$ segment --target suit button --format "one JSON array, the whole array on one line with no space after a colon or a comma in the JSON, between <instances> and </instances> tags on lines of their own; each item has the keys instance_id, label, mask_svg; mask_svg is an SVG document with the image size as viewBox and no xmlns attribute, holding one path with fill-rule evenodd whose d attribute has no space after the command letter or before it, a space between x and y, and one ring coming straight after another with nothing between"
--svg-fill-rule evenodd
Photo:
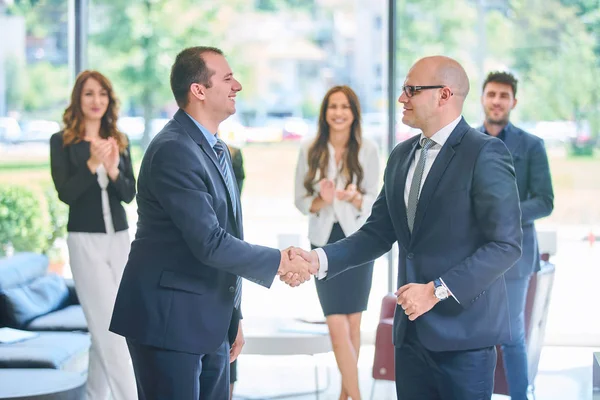
<instances>
[{"instance_id":1,"label":"suit button","mask_svg":"<svg viewBox=\"0 0 600 400\"><path fill-rule=\"evenodd\" d=\"M235 292L235 288L234 286L230 286L228 290L229 290L229 292L233 293Z\"/></svg>"},{"instance_id":2,"label":"suit button","mask_svg":"<svg viewBox=\"0 0 600 400\"><path fill-rule=\"evenodd\" d=\"M408 253L407 258L409 259L413 259L414 255L413 253Z\"/></svg>"}]
</instances>

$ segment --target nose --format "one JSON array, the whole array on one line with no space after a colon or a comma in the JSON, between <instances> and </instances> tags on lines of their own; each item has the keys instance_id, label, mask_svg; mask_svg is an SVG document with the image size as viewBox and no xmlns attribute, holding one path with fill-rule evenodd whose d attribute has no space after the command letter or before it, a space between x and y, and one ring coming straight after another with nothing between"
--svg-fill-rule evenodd
<instances>
[{"instance_id":1,"label":"nose","mask_svg":"<svg viewBox=\"0 0 600 400\"><path fill-rule=\"evenodd\" d=\"M409 99L405 92L403 91L402 90L401 94L398 99L398 102L402 104L406 104L409 100Z\"/></svg>"},{"instance_id":2,"label":"nose","mask_svg":"<svg viewBox=\"0 0 600 400\"><path fill-rule=\"evenodd\" d=\"M235 92L241 91L242 90L242 86L240 82L236 80L234 80L234 84L232 88Z\"/></svg>"}]
</instances>

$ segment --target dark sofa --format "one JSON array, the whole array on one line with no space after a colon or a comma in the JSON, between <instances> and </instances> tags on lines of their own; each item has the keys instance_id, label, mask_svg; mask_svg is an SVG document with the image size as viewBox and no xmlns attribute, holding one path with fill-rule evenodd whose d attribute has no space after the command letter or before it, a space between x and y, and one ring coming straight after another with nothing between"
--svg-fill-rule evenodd
<instances>
[{"instance_id":1,"label":"dark sofa","mask_svg":"<svg viewBox=\"0 0 600 400\"><path fill-rule=\"evenodd\" d=\"M38 332L36 337L14 343L0 344L0 368L46 368L85 373L87 369L87 361L90 342L84 315L78 300L72 283L54 274L48 274L48 259L43 255L32 253L20 253L13 256L0 259L0 326Z\"/></svg>"}]
</instances>

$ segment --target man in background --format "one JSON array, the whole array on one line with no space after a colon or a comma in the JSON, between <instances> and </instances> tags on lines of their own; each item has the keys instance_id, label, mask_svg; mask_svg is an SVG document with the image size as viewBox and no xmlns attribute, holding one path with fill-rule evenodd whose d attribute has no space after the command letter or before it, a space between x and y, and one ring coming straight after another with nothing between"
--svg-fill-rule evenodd
<instances>
[{"instance_id":1,"label":"man in background","mask_svg":"<svg viewBox=\"0 0 600 400\"><path fill-rule=\"evenodd\" d=\"M504 367L510 394L512 400L526 400L528 387L528 366L525 342L525 333L524 312L529 282L532 273L540 269L540 260L534 221L549 215L553 209L553 191L548 160L543 140L522 130L510 123L510 113L517 104L516 94L518 81L512 74L505 72L491 72L484 81L481 100L485 115L485 123L478 129L486 134L499 138L504 142L512 155L517 181L520 202L523 237L521 258L505 273L511 330L511 339L502 343Z\"/></svg>"}]
</instances>

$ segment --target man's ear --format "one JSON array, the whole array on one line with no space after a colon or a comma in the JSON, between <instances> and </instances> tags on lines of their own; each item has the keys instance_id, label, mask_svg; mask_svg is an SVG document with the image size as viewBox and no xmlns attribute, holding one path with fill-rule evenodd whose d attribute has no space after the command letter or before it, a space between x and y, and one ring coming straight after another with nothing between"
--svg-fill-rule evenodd
<instances>
[{"instance_id":1,"label":"man's ear","mask_svg":"<svg viewBox=\"0 0 600 400\"><path fill-rule=\"evenodd\" d=\"M442 90L441 96L441 100L445 102L447 102L450 98L452 95L450 88L444 87Z\"/></svg>"},{"instance_id":2,"label":"man's ear","mask_svg":"<svg viewBox=\"0 0 600 400\"><path fill-rule=\"evenodd\" d=\"M190 91L191 95L200 100L204 100L206 95L206 88L204 85L197 83L192 83L190 86Z\"/></svg>"},{"instance_id":3,"label":"man's ear","mask_svg":"<svg viewBox=\"0 0 600 400\"><path fill-rule=\"evenodd\" d=\"M517 98L514 98L514 102L512 107L511 110L513 110L516 106L518 101Z\"/></svg>"}]
</instances>

